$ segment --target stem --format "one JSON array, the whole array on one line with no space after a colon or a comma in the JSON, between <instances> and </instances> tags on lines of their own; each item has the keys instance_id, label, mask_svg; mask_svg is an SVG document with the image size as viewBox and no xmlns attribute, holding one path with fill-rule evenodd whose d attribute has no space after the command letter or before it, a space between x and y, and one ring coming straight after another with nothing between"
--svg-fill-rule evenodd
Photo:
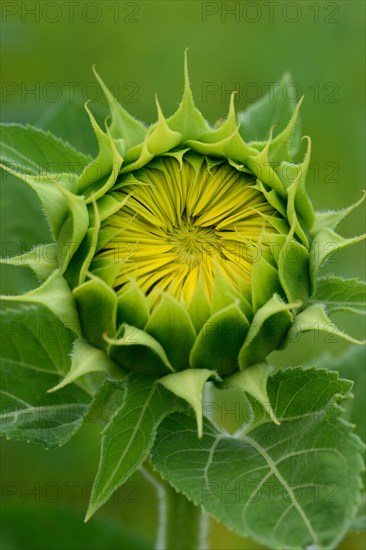
<instances>
[{"instance_id":1,"label":"stem","mask_svg":"<svg viewBox=\"0 0 366 550\"><path fill-rule=\"evenodd\" d=\"M205 539L207 534L207 529L204 519L204 513L201 507L195 505L183 495L176 492L173 488L169 487L167 493L168 507L167 505L168 516L166 524L166 549L173 550L203 550L207 547Z\"/></svg>"},{"instance_id":2,"label":"stem","mask_svg":"<svg viewBox=\"0 0 366 550\"><path fill-rule=\"evenodd\" d=\"M208 530L208 518L201 507L194 504L183 495L177 492L165 481L160 478L156 472L152 472L149 466L146 463L142 470L143 475L149 480L156 489L158 502L158 529L155 550L208 550L207 540Z\"/></svg>"}]
</instances>

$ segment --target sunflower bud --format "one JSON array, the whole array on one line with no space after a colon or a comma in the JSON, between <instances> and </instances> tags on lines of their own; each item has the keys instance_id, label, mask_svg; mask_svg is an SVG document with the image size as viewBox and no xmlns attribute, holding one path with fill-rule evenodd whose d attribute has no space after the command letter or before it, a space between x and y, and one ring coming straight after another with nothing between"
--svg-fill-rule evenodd
<instances>
[{"instance_id":1,"label":"sunflower bud","mask_svg":"<svg viewBox=\"0 0 366 550\"><path fill-rule=\"evenodd\" d=\"M267 140L246 142L232 96L227 120L212 128L194 105L186 63L183 99L174 115L166 119L156 98L157 122L148 127L133 118L115 100L101 79L96 75L109 103L111 124L103 130L86 106L99 146L98 157L86 165L80 175L53 185L35 182L29 174L21 175L39 194L57 242L62 250L51 274L41 272L46 282L36 291L36 300L47 302L48 293L53 292L52 306L67 322L68 316L57 293L66 280L76 302L80 334L71 371L56 389L91 371L101 370L100 355L104 356L109 376L121 376L130 371L154 376L169 389L189 402L195 410L201 432L202 393L205 382L211 378L227 387L238 387L251 394L271 412L266 393L267 355L297 339L300 332L316 329L334 332L335 328L315 294L319 269L331 252L358 241L362 238L344 239L335 233L336 224L351 210L331 213L315 213L306 191L305 182L310 160L311 144L309 137L303 140L306 149L302 163L296 164L293 158L298 132L299 102L285 128L274 137L269 126ZM353 342L353 338L338 331L339 335ZM72 242L73 247L61 247L63 242Z\"/></svg>"}]
</instances>

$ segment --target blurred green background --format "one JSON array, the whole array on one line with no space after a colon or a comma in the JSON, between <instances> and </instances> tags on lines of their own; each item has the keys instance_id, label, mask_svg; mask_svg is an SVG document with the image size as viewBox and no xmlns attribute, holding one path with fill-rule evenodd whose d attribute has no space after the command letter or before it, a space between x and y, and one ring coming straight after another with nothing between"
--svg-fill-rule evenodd
<instances>
[{"instance_id":1,"label":"blurred green background","mask_svg":"<svg viewBox=\"0 0 366 550\"><path fill-rule=\"evenodd\" d=\"M308 187L316 208L339 208L359 199L365 180L364 148L365 47L364 40L365 3L360 1L234 2L169 1L35 2L5 1L1 4L2 46L1 118L3 122L28 123L51 130L85 152L95 152L94 138L83 110L83 102L90 97L93 109L102 120L106 111L91 70L93 64L114 93L133 115L149 123L155 120L154 93L158 94L164 113L168 115L174 111L182 93L184 48L189 47L190 76L197 106L211 123L227 114L230 90L237 90L237 107L240 111L267 92L270 83L276 82L285 71L291 71L299 95L306 94L302 112L303 132L312 137L313 151ZM85 527L82 523L88 492L98 464L100 425L89 423L65 448L47 453L35 446L12 442L2 443L2 550L55 550L152 548L156 531L156 502L154 490L139 473ZM4 175L1 182L1 197L5 213L2 218L3 241L27 249L35 242L45 242L49 239L47 227L35 197L21 183ZM343 343L327 343L309 335L285 352L272 354L275 365L300 364L325 351L336 357L345 347ZM360 244L337 255L328 268L345 276L364 276L364 247ZM252 541L241 539L215 523L211 530L212 549L259 549ZM3 272L2 291L11 292L28 289L35 283L29 276L9 269ZM365 208L360 208L341 227L346 236L364 231ZM338 323L359 338L365 331L365 324L339 315ZM366 546L362 535L351 535L339 547L360 550Z\"/></svg>"}]
</instances>

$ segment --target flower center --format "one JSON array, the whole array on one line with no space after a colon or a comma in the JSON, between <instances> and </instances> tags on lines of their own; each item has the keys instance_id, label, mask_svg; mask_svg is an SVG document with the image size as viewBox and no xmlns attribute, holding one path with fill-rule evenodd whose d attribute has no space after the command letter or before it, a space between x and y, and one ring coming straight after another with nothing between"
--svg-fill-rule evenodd
<instances>
[{"instance_id":1,"label":"flower center","mask_svg":"<svg viewBox=\"0 0 366 550\"><path fill-rule=\"evenodd\" d=\"M191 270L201 265L207 255L212 255L216 253L220 254L220 239L216 234L214 227L199 227L188 221L183 221L182 225L174 228L170 235L168 233L167 241L174 245L173 251L177 254L177 260L180 264L187 265Z\"/></svg>"},{"instance_id":2,"label":"flower center","mask_svg":"<svg viewBox=\"0 0 366 550\"><path fill-rule=\"evenodd\" d=\"M107 218L102 226L105 244L94 259L90 269L103 273L116 273L112 287L118 290L134 280L146 295L152 295L153 300L163 291L169 292L177 299L186 304L190 302L201 279L210 302L218 268L237 290L250 285L253 261L253 246L265 246L265 233L275 231L269 222L275 215L274 210L265 197L255 186L254 178L235 169L226 163L218 161L209 167L207 158L187 153L180 162L175 157L162 157L148 164L145 168L124 176L117 189L111 192L112 197L120 201L121 207L116 213ZM258 258L258 251L254 255Z\"/></svg>"}]
</instances>

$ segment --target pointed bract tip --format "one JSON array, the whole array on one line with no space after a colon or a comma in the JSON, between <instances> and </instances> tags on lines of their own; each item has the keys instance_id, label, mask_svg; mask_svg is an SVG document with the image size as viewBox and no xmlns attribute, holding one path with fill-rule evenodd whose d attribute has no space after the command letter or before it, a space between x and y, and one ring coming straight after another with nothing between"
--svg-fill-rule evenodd
<instances>
[{"instance_id":1,"label":"pointed bract tip","mask_svg":"<svg viewBox=\"0 0 366 550\"><path fill-rule=\"evenodd\" d=\"M305 98L305 95L302 95L299 100L296 106L295 111L297 113L298 113Z\"/></svg>"},{"instance_id":2,"label":"pointed bract tip","mask_svg":"<svg viewBox=\"0 0 366 550\"><path fill-rule=\"evenodd\" d=\"M158 116L158 122L161 119L165 119L165 118L162 111L158 98L157 94L155 94L155 102L157 110Z\"/></svg>"},{"instance_id":3,"label":"pointed bract tip","mask_svg":"<svg viewBox=\"0 0 366 550\"><path fill-rule=\"evenodd\" d=\"M84 523L86 523L90 520L94 513L94 511L92 511L89 507L87 511L87 512L84 518Z\"/></svg>"},{"instance_id":4,"label":"pointed bract tip","mask_svg":"<svg viewBox=\"0 0 366 550\"><path fill-rule=\"evenodd\" d=\"M231 93L230 100L229 111L228 118L230 118L230 116L236 116L235 113L235 96L237 95L237 91L235 90Z\"/></svg>"},{"instance_id":5,"label":"pointed bract tip","mask_svg":"<svg viewBox=\"0 0 366 550\"><path fill-rule=\"evenodd\" d=\"M201 416L197 416L197 435L198 439L202 439L203 435L203 427L202 414Z\"/></svg>"},{"instance_id":6,"label":"pointed bract tip","mask_svg":"<svg viewBox=\"0 0 366 550\"><path fill-rule=\"evenodd\" d=\"M99 83L103 82L102 81L102 80L98 73L96 69L96 65L94 63L92 66L92 70Z\"/></svg>"},{"instance_id":7,"label":"pointed bract tip","mask_svg":"<svg viewBox=\"0 0 366 550\"><path fill-rule=\"evenodd\" d=\"M189 78L188 63L188 48L186 48L184 58L184 87L185 91L188 90L191 94Z\"/></svg>"},{"instance_id":8,"label":"pointed bract tip","mask_svg":"<svg viewBox=\"0 0 366 550\"><path fill-rule=\"evenodd\" d=\"M269 145L273 138L273 132L275 128L278 124L279 123L276 123L274 124L270 127L269 132L268 145Z\"/></svg>"},{"instance_id":9,"label":"pointed bract tip","mask_svg":"<svg viewBox=\"0 0 366 550\"><path fill-rule=\"evenodd\" d=\"M48 393L52 393L62 388L65 384L63 382L65 381L63 381L58 384L50 388L45 392Z\"/></svg>"}]
</instances>

